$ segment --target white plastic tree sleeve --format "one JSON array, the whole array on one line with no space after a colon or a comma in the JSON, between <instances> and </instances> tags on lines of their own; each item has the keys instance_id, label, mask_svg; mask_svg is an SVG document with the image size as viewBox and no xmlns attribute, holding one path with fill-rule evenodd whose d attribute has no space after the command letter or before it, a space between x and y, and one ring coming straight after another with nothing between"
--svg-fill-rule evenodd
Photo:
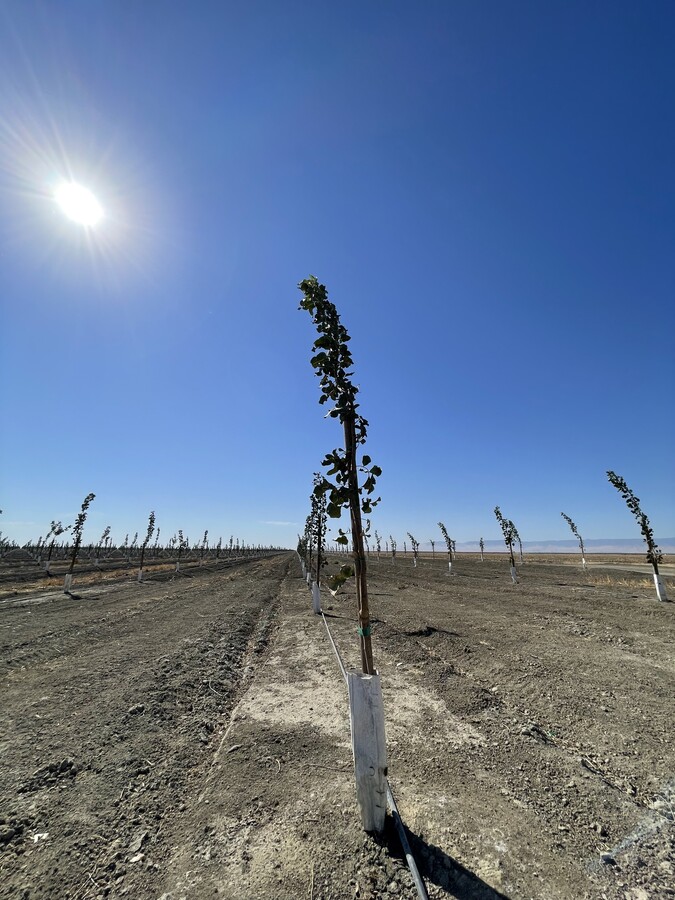
<instances>
[{"instance_id":1,"label":"white plastic tree sleeve","mask_svg":"<svg viewBox=\"0 0 675 900\"><path fill-rule=\"evenodd\" d=\"M384 712L379 674L367 675L351 669L347 673L349 696L350 718L357 795L363 826L366 831L381 833L384 827L386 811L386 787L387 763Z\"/></svg>"}]
</instances>

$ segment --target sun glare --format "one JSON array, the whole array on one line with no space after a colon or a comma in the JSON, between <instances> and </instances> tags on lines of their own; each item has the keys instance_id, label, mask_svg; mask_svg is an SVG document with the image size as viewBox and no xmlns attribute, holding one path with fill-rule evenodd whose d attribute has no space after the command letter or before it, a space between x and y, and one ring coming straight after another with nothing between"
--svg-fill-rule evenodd
<instances>
[{"instance_id":1,"label":"sun glare","mask_svg":"<svg viewBox=\"0 0 675 900\"><path fill-rule=\"evenodd\" d=\"M66 216L79 224L90 227L96 225L103 215L103 209L94 195L87 189L75 183L63 183L55 192L55 199Z\"/></svg>"}]
</instances>

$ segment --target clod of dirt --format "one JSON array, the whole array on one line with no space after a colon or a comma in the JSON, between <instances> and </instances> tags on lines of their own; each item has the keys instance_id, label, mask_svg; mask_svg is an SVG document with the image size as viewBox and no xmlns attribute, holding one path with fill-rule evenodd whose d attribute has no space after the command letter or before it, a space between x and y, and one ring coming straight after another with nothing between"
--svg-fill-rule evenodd
<instances>
[{"instance_id":1,"label":"clod of dirt","mask_svg":"<svg viewBox=\"0 0 675 900\"><path fill-rule=\"evenodd\" d=\"M520 733L532 737L545 743L549 743L551 739L541 727L535 723L529 723L522 727Z\"/></svg>"},{"instance_id":2,"label":"clod of dirt","mask_svg":"<svg viewBox=\"0 0 675 900\"><path fill-rule=\"evenodd\" d=\"M29 779L23 784L19 786L18 793L30 793L55 784L60 779L66 777L74 778L78 770L72 758L67 758L58 763L50 763L37 769Z\"/></svg>"},{"instance_id":3,"label":"clod of dirt","mask_svg":"<svg viewBox=\"0 0 675 900\"><path fill-rule=\"evenodd\" d=\"M141 848L143 844L148 837L148 831L141 831L136 834L130 843L128 848L129 852L134 853L138 852Z\"/></svg>"}]
</instances>

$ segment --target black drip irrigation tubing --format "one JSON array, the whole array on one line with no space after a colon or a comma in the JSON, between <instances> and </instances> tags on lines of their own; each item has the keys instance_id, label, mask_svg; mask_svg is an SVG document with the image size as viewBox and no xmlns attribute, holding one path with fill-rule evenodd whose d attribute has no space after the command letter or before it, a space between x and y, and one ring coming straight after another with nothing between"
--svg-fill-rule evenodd
<instances>
[{"instance_id":1,"label":"black drip irrigation tubing","mask_svg":"<svg viewBox=\"0 0 675 900\"><path fill-rule=\"evenodd\" d=\"M388 780L386 780L387 797L394 822L404 854L420 900L429 900L427 890L413 855L405 832L405 828L396 804L395 799ZM329 639L332 646L345 683L347 683L347 673L323 612L321 611L322 619Z\"/></svg>"}]
</instances>

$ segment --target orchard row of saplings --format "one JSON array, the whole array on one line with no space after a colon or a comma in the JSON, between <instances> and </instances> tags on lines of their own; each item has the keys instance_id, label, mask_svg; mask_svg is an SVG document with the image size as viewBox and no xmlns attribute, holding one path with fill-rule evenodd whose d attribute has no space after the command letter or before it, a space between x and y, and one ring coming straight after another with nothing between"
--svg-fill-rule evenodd
<instances>
[{"instance_id":1,"label":"orchard row of saplings","mask_svg":"<svg viewBox=\"0 0 675 900\"><path fill-rule=\"evenodd\" d=\"M647 547L646 559L653 566L655 583L658 599L664 601L668 600L660 575L658 566L663 561L663 554L655 542L654 535L647 516L640 508L639 501L622 477L608 470L608 480L619 491L639 523L642 535ZM315 543L326 531L325 524L317 520L326 512L313 504L306 522L304 535L298 538L298 547L309 569L319 572L325 548ZM518 577L513 548L517 542L521 565L523 561L522 543L518 530L512 520L504 517L497 505L494 513L502 531L510 562L510 570L513 583L517 583ZM447 549L449 570L452 574L452 563L456 556L456 542L450 536L443 522L438 521L438 525ZM562 511L561 513L578 542L581 555L582 567L586 569L585 549L583 539L571 517ZM420 543L411 533L407 532L413 557L413 567L417 566ZM385 541L385 554L391 554L392 562L396 560L398 544L394 536ZM374 529L373 536L374 549L379 560L382 552L382 536ZM366 552L370 556L370 523L367 519L363 534ZM479 541L480 559L484 560L484 541L482 536ZM432 550L432 558L434 558L437 541L433 538L429 540ZM408 543L403 541L404 555L408 554ZM336 540L336 549L346 552ZM321 477L315 474L315 481Z\"/></svg>"},{"instance_id":2,"label":"orchard row of saplings","mask_svg":"<svg viewBox=\"0 0 675 900\"><path fill-rule=\"evenodd\" d=\"M298 553L305 563L306 570L315 573L315 582L319 585L321 568L325 564L326 504L316 503L313 494L310 498L311 509L306 521L304 534L298 537ZM611 471L607 471L608 480L620 492L638 521L647 549L646 558L653 568L657 598L665 603L668 599L658 568L663 559L663 554L655 542L654 535L647 516L639 506L640 501L626 484L625 480ZM511 578L514 584L519 581L513 547L518 544L520 563L524 563L521 537L513 521L504 517L498 505L493 511L501 528L509 557ZM366 520L363 536L366 553L370 557L371 543L379 561L382 553L382 537L377 530L370 534L370 521ZM438 525L447 549L449 574L452 574L452 564L456 557L456 542L450 536L444 523L439 520ZM584 571L587 567L583 539L574 522L565 512L561 513L578 542ZM351 567L345 566L339 575L328 579L330 588L333 592L353 573ZM396 562L398 543L392 534L385 542L384 553ZM413 557L413 567L417 567L420 543L411 533L407 532ZM484 560L484 541L482 536L479 541L480 560ZM432 538L430 542L433 560L438 541ZM336 552L348 552L336 540ZM403 541L404 555L408 554L408 543ZM321 475L315 474L315 485L320 479Z\"/></svg>"},{"instance_id":3,"label":"orchard row of saplings","mask_svg":"<svg viewBox=\"0 0 675 900\"><path fill-rule=\"evenodd\" d=\"M155 511L150 511L145 538L139 542L138 531L129 542L129 533L119 546L111 538L111 527L107 525L97 543L82 546L82 535L89 507L96 495L90 492L85 498L73 525L64 526L60 521L53 521L45 538L41 536L35 544L30 542L19 548L30 555L38 565L44 565L45 576L51 576L51 564L58 559L69 559L69 567L65 576L64 589L66 593L70 591L75 564L85 555L97 567L105 561L117 561L121 557L128 565L133 561L138 563L138 582L143 581L144 565L148 560L175 562L175 571L180 572L181 562L229 559L262 555L271 552L276 552L282 548L248 545L232 535L224 546L222 536L215 545L210 546L207 529L200 541L191 544L180 528L165 545L160 543L160 528L156 526ZM0 531L0 558L19 547L15 542L3 541ZM70 535L71 541L58 540L64 535Z\"/></svg>"}]
</instances>

